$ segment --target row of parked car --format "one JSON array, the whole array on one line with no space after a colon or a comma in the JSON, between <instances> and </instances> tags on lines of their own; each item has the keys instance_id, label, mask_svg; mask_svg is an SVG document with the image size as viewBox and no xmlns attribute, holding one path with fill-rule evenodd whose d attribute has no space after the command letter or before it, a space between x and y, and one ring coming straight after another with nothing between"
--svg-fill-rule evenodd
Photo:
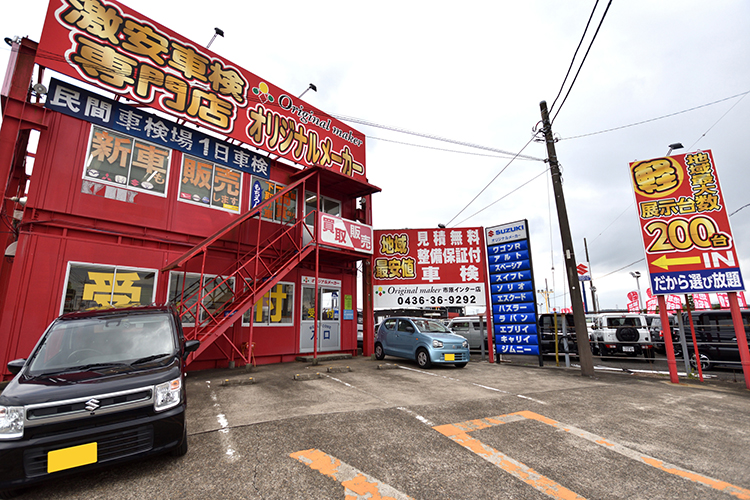
<instances>
[{"instance_id":1,"label":"row of parked car","mask_svg":"<svg viewBox=\"0 0 750 500\"><path fill-rule=\"evenodd\" d=\"M454 318L445 324L439 320L411 317L392 317L384 320L376 327L375 354L377 359L383 359L386 355L416 360L420 367L426 368L435 363L447 363L462 368L468 363L471 349L487 348L487 325L478 317L466 317ZM664 355L666 351L660 315L609 312L587 315L587 331L593 355L605 357L618 355L654 358L656 351ZM685 327L686 346L692 365L696 367L699 359L703 370L719 364L740 365L740 355L730 311L725 310L691 311L697 344L698 357L692 339L689 313L681 313L682 322ZM537 323L540 353L547 354L562 353L578 354L573 314L540 314ZM684 356L675 314L670 315L670 329L676 357ZM750 310L741 311L746 335L750 343Z\"/></svg>"},{"instance_id":2,"label":"row of parked car","mask_svg":"<svg viewBox=\"0 0 750 500\"><path fill-rule=\"evenodd\" d=\"M607 356L618 354L636 356L641 354L648 358L654 357L655 352L666 354L666 346L660 316L628 313L601 313L587 316L587 327L591 348L595 355ZM730 310L705 310L679 313L684 327L686 346L693 367L697 367L697 362L690 324L692 319L700 362L704 371L715 365L732 365L739 366L740 358L738 343ZM539 316L538 326L541 350L546 353L554 352L555 340L555 329L557 333L558 351L563 353L563 320L568 333L568 352L577 353L574 318L572 314L543 314ZM682 357L684 348L680 340L677 316L669 315L669 326L676 357ZM742 310L741 314L746 336L750 342L750 310ZM553 325L556 315L557 329Z\"/></svg>"}]
</instances>

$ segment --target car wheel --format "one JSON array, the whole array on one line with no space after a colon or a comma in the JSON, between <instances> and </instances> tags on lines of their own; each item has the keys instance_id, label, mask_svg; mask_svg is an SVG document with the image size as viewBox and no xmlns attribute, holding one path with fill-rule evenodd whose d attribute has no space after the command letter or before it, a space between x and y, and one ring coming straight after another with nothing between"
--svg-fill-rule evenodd
<instances>
[{"instance_id":1,"label":"car wheel","mask_svg":"<svg viewBox=\"0 0 750 500\"><path fill-rule=\"evenodd\" d=\"M382 346L380 343L376 343L375 346L375 358L378 360L383 360L385 356L385 354Z\"/></svg>"},{"instance_id":2,"label":"car wheel","mask_svg":"<svg viewBox=\"0 0 750 500\"><path fill-rule=\"evenodd\" d=\"M455 367L458 368L464 368L467 364L467 362L462 362L464 363L455 363Z\"/></svg>"},{"instance_id":3,"label":"car wheel","mask_svg":"<svg viewBox=\"0 0 750 500\"><path fill-rule=\"evenodd\" d=\"M635 328L631 327L619 327L616 331L616 338L621 342L635 342L639 340L639 333Z\"/></svg>"},{"instance_id":4,"label":"car wheel","mask_svg":"<svg viewBox=\"0 0 750 500\"><path fill-rule=\"evenodd\" d=\"M182 443L177 447L175 449L171 450L170 454L174 457L181 457L187 454L188 449L188 445L187 432L185 427L184 429Z\"/></svg>"},{"instance_id":5,"label":"car wheel","mask_svg":"<svg viewBox=\"0 0 750 500\"><path fill-rule=\"evenodd\" d=\"M711 360L709 356L703 353L700 353L700 361L702 370L710 370L712 366ZM690 364L693 369L697 369L697 366L695 353L693 353L690 358Z\"/></svg>"},{"instance_id":6,"label":"car wheel","mask_svg":"<svg viewBox=\"0 0 750 500\"><path fill-rule=\"evenodd\" d=\"M4 490L0 490L0 499L10 499L15 498L24 492L24 489L13 489L9 490L5 489Z\"/></svg>"},{"instance_id":7,"label":"car wheel","mask_svg":"<svg viewBox=\"0 0 750 500\"><path fill-rule=\"evenodd\" d=\"M420 348L416 354L416 359L417 363L420 368L428 368L431 366L431 362L429 354L426 349Z\"/></svg>"}]
</instances>

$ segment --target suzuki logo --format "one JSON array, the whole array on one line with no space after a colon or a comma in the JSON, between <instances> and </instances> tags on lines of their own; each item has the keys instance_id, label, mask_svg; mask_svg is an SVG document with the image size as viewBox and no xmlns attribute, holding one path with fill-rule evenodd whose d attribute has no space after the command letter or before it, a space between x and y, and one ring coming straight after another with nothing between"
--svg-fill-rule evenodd
<instances>
[{"instance_id":1,"label":"suzuki logo","mask_svg":"<svg viewBox=\"0 0 750 500\"><path fill-rule=\"evenodd\" d=\"M86 402L85 409L88 411L93 415L96 410L100 407L100 403L98 399L92 398Z\"/></svg>"}]
</instances>

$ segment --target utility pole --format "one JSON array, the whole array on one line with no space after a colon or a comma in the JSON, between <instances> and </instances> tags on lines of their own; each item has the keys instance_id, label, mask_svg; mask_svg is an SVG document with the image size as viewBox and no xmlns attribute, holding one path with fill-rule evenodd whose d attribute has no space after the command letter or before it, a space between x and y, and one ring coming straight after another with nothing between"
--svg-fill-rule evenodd
<instances>
[{"instance_id":1,"label":"utility pole","mask_svg":"<svg viewBox=\"0 0 750 500\"><path fill-rule=\"evenodd\" d=\"M580 291L574 251L562 186L561 175L557 158L552 130L546 101L541 101L540 105L543 129L547 150L561 234L568 283L574 317L577 344L582 375L592 377L594 374L592 353L590 347L584 310Z\"/></svg>"}]
</instances>

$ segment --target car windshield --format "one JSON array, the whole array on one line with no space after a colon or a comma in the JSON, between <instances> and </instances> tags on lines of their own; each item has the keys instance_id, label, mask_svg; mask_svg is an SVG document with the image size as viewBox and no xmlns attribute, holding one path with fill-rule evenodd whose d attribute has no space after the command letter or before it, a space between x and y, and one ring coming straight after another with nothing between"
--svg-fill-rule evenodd
<instances>
[{"instance_id":1,"label":"car windshield","mask_svg":"<svg viewBox=\"0 0 750 500\"><path fill-rule=\"evenodd\" d=\"M174 354L176 350L170 316L165 313L93 317L55 322L46 334L40 347L29 365L29 372L31 376L69 370L118 365L130 365L151 361Z\"/></svg>"},{"instance_id":2,"label":"car windshield","mask_svg":"<svg viewBox=\"0 0 750 500\"><path fill-rule=\"evenodd\" d=\"M427 320L413 319L414 324L418 327L421 332L444 333L451 333L451 331L438 321Z\"/></svg>"}]
</instances>

